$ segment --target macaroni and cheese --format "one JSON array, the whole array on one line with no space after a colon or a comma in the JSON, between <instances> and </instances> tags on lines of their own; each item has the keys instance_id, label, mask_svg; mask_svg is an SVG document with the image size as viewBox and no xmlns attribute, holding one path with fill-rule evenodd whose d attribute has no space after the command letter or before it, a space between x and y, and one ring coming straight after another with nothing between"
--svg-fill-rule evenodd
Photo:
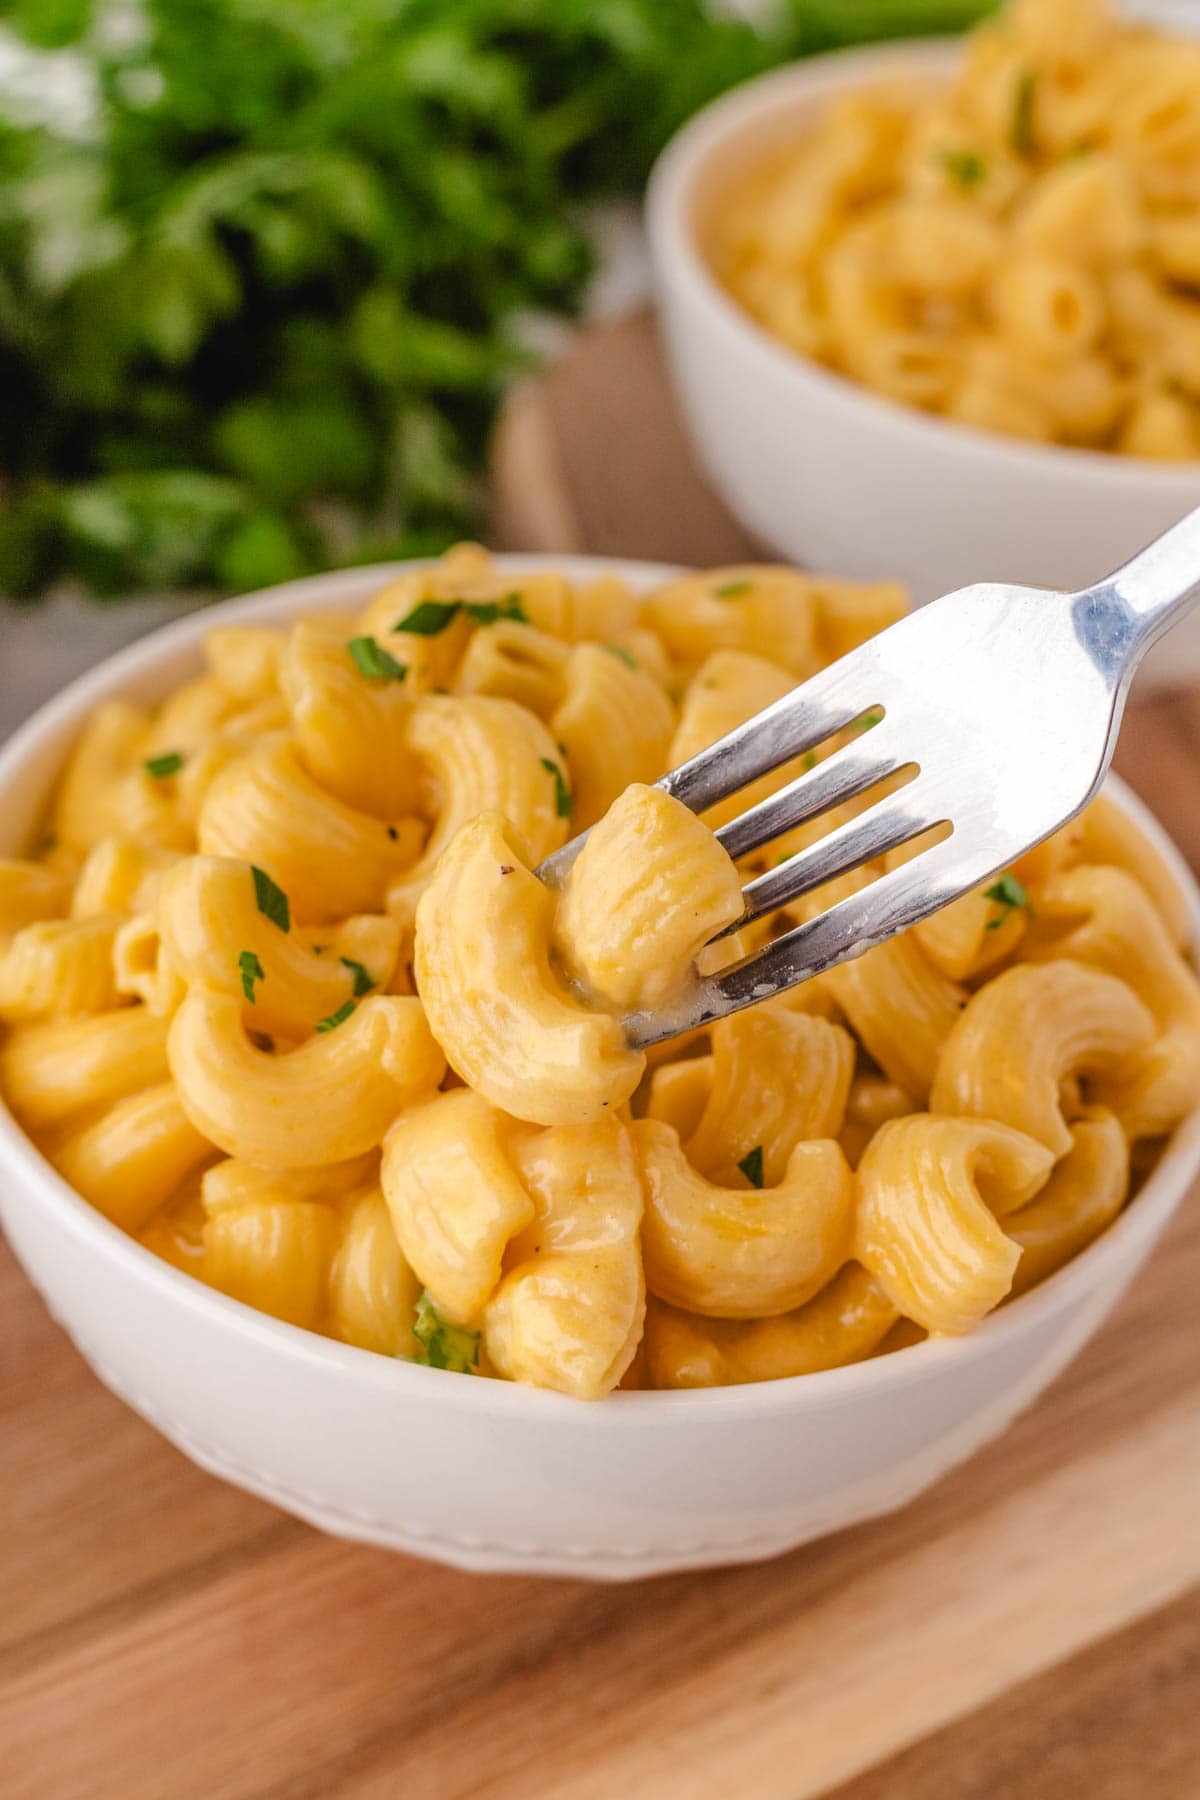
<instances>
[{"instance_id":1,"label":"macaroni and cheese","mask_svg":"<svg viewBox=\"0 0 1200 1800\"><path fill-rule=\"evenodd\" d=\"M808 134L764 158L727 192L711 228L710 251L716 274L745 309L789 347L895 400L983 429L1032 440L1173 460L1200 459L1200 44L1118 21L1107 0L1012 0L1003 14L971 35L960 72L947 83L889 81L845 97Z\"/></svg>"},{"instance_id":2,"label":"macaroni and cheese","mask_svg":"<svg viewBox=\"0 0 1200 1800\"><path fill-rule=\"evenodd\" d=\"M626 1043L622 1016L669 1005L695 962L740 956L802 916L796 908L737 931L743 881L829 824L803 826L736 868L711 830L738 802L698 818L653 782L898 614L903 594L752 565L685 576L640 599L619 583L502 571L474 546L387 585L360 615L212 631L203 671L151 711L116 702L99 709L68 760L37 846L0 866L0 1092L34 1143L86 1200L157 1255L234 1299L367 1350L597 1398L619 1386L684 1387L764 1380L851 1363L937 1333L958 1333L1062 1265L1112 1222L1153 1146L1200 1097L1200 987L1187 959L1187 909L1152 849L1104 798L996 882L830 974L644 1054ZM594 829L560 890L542 885L535 866L585 824ZM766 794L812 763L807 756L755 784Z\"/></svg>"}]
</instances>

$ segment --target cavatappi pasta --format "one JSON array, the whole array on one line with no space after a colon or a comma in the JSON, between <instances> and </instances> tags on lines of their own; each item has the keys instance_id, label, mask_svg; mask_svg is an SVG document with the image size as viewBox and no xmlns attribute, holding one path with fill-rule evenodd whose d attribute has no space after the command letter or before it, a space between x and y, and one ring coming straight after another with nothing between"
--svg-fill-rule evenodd
<instances>
[{"instance_id":1,"label":"cavatappi pasta","mask_svg":"<svg viewBox=\"0 0 1200 1800\"><path fill-rule=\"evenodd\" d=\"M990 432L1162 460L1200 459L1200 40L1175 39L1120 20L1109 0L1012 0L998 19L971 34L960 71L948 82L892 80L840 98L810 133L774 150L727 190L711 226L709 252L715 272L744 308L785 345L893 399Z\"/></svg>"},{"instance_id":2,"label":"cavatappi pasta","mask_svg":"<svg viewBox=\"0 0 1200 1800\"><path fill-rule=\"evenodd\" d=\"M95 1207L160 1257L236 1300L364 1349L598 1398L617 1386L694 1387L794 1376L887 1353L928 1333L958 1333L1056 1270L1112 1223L1155 1145L1200 1098L1200 988L1187 957L1188 909L1152 848L1105 798L1002 877L912 931L802 987L642 1054L627 1046L620 1016L669 1004L695 959L741 912L741 884L766 858L735 867L712 834L729 805L700 819L651 784L663 768L692 755L897 614L903 594L750 565L690 575L639 599L613 580L578 587L559 575L512 576L471 545L389 585L359 614L210 633L205 670L151 711L113 703L89 723L63 774L36 851L0 862L0 1092L52 1165ZM542 885L534 867L585 823L592 833L560 891ZM796 922L795 911L723 940L733 956ZM803 758L755 785L761 797L805 767ZM813 835L808 826L769 848L774 859Z\"/></svg>"}]
</instances>

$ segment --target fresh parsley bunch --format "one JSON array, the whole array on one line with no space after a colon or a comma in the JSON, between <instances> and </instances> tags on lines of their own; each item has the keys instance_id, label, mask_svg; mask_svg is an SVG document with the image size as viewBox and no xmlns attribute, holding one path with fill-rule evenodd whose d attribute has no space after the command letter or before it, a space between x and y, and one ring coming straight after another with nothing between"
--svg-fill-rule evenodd
<instances>
[{"instance_id":1,"label":"fresh parsley bunch","mask_svg":"<svg viewBox=\"0 0 1200 1800\"><path fill-rule=\"evenodd\" d=\"M663 141L688 114L720 90L786 57L872 36L961 27L987 8L987 0L791 0L763 30L709 13L699 0L141 0L7 0L0 21L32 46L76 53L93 86L91 117L70 129L29 123L0 95L0 591L27 595L68 574L100 594L168 586L241 591L336 563L431 551L480 526L479 474L489 425L505 382L526 362L514 325L533 309L571 310L592 264L578 205L599 194L636 192Z\"/></svg>"}]
</instances>

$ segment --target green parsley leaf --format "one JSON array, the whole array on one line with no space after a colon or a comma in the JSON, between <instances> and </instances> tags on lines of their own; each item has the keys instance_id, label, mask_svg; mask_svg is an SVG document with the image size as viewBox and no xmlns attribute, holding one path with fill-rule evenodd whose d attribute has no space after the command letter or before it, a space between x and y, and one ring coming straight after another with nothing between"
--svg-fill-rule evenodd
<instances>
[{"instance_id":1,"label":"green parsley leaf","mask_svg":"<svg viewBox=\"0 0 1200 1800\"><path fill-rule=\"evenodd\" d=\"M985 897L1002 908L1001 912L987 924L986 930L999 929L1016 909L1024 909L1032 918L1033 912L1027 891L1023 885L1009 870L985 891Z\"/></svg>"},{"instance_id":2,"label":"green parsley leaf","mask_svg":"<svg viewBox=\"0 0 1200 1800\"><path fill-rule=\"evenodd\" d=\"M751 590L752 584L749 579L738 579L716 586L712 591L715 597L723 599L737 597Z\"/></svg>"},{"instance_id":3,"label":"green parsley leaf","mask_svg":"<svg viewBox=\"0 0 1200 1800\"><path fill-rule=\"evenodd\" d=\"M968 192L981 185L986 178L987 172L986 160L979 152L972 150L944 150L941 154L941 162L947 173L959 187Z\"/></svg>"},{"instance_id":4,"label":"green parsley leaf","mask_svg":"<svg viewBox=\"0 0 1200 1800\"><path fill-rule=\"evenodd\" d=\"M872 708L858 719L852 722L846 729L850 732L859 735L875 727L882 721L884 714L880 708Z\"/></svg>"},{"instance_id":5,"label":"green parsley leaf","mask_svg":"<svg viewBox=\"0 0 1200 1800\"><path fill-rule=\"evenodd\" d=\"M640 666L637 660L632 653L622 646L605 642L602 647L632 670L637 670Z\"/></svg>"},{"instance_id":6,"label":"green parsley leaf","mask_svg":"<svg viewBox=\"0 0 1200 1800\"><path fill-rule=\"evenodd\" d=\"M355 998L360 998L370 992L377 985L363 965L354 959L343 956L338 959L354 976L354 985L353 992Z\"/></svg>"},{"instance_id":7,"label":"green parsley leaf","mask_svg":"<svg viewBox=\"0 0 1200 1800\"><path fill-rule=\"evenodd\" d=\"M462 1373L473 1373L478 1365L480 1333L451 1324L442 1318L426 1289L417 1302L413 1333L423 1352L413 1359L430 1367Z\"/></svg>"},{"instance_id":8,"label":"green parsley leaf","mask_svg":"<svg viewBox=\"0 0 1200 1800\"><path fill-rule=\"evenodd\" d=\"M310 947L313 955L320 956L327 952L330 946L325 944L314 944Z\"/></svg>"},{"instance_id":9,"label":"green parsley leaf","mask_svg":"<svg viewBox=\"0 0 1200 1800\"><path fill-rule=\"evenodd\" d=\"M1016 154L1024 158L1032 157L1036 148L1034 130L1034 110L1037 82L1037 78L1033 71L1027 69L1019 77L1014 95L1010 137L1011 147Z\"/></svg>"},{"instance_id":10,"label":"green parsley leaf","mask_svg":"<svg viewBox=\"0 0 1200 1800\"><path fill-rule=\"evenodd\" d=\"M162 779L175 774L183 767L185 759L180 752L168 752L145 760L144 767L149 774L156 779Z\"/></svg>"},{"instance_id":11,"label":"green parsley leaf","mask_svg":"<svg viewBox=\"0 0 1200 1800\"><path fill-rule=\"evenodd\" d=\"M514 590L499 601L470 601L460 598L443 601L423 601L392 629L396 632L407 632L424 636L439 635L460 612L479 625L490 625L502 620L530 623L522 604L520 590Z\"/></svg>"},{"instance_id":12,"label":"green parsley leaf","mask_svg":"<svg viewBox=\"0 0 1200 1800\"><path fill-rule=\"evenodd\" d=\"M243 992L248 1003L255 1004L255 982L265 980L265 974L259 959L253 951L242 950L238 958L238 965L241 976Z\"/></svg>"},{"instance_id":13,"label":"green parsley leaf","mask_svg":"<svg viewBox=\"0 0 1200 1800\"><path fill-rule=\"evenodd\" d=\"M285 933L291 930L290 908L287 896L264 870L252 864L251 871L254 885L256 904L259 912Z\"/></svg>"},{"instance_id":14,"label":"green parsley leaf","mask_svg":"<svg viewBox=\"0 0 1200 1800\"><path fill-rule=\"evenodd\" d=\"M457 600L443 602L428 600L421 602L392 629L396 633L408 633L420 636L431 636L438 635L447 628L460 610L461 602Z\"/></svg>"},{"instance_id":15,"label":"green parsley leaf","mask_svg":"<svg viewBox=\"0 0 1200 1800\"><path fill-rule=\"evenodd\" d=\"M764 1153L762 1145L757 1145L736 1165L755 1188L760 1189L764 1186Z\"/></svg>"},{"instance_id":16,"label":"green parsley leaf","mask_svg":"<svg viewBox=\"0 0 1200 1800\"><path fill-rule=\"evenodd\" d=\"M0 12L7 35L40 47L68 45L100 97L85 133L58 106L39 106L36 126L4 102L3 288L5 373L15 358L21 391L39 397L37 433L3 422L0 592L40 592L64 575L113 594L170 588L246 591L334 565L431 554L484 528L479 464L509 377L534 359L518 326L529 309L566 318L578 305L593 264L589 204L599 197L636 195L664 139L700 105L766 67L875 36L958 29L992 10L990 0L779 0L752 22L702 0L484 0L452 7L433 0L252 0L147 0L124 35L89 29L99 0L14 0ZM70 213L65 245L48 233Z\"/></svg>"},{"instance_id":17,"label":"green parsley leaf","mask_svg":"<svg viewBox=\"0 0 1200 1800\"><path fill-rule=\"evenodd\" d=\"M349 1019L356 1009L356 1001L348 998L342 1005L329 1015L317 1022L314 1028L315 1032L322 1033L334 1030Z\"/></svg>"},{"instance_id":18,"label":"green parsley leaf","mask_svg":"<svg viewBox=\"0 0 1200 1800\"><path fill-rule=\"evenodd\" d=\"M550 759L544 757L540 759L542 767L553 777L555 785L555 808L557 816L564 819L570 819L572 808L572 796L559 765Z\"/></svg>"},{"instance_id":19,"label":"green parsley leaf","mask_svg":"<svg viewBox=\"0 0 1200 1800\"><path fill-rule=\"evenodd\" d=\"M802 772L809 772L816 767L819 759L816 750L810 750L804 754L802 761Z\"/></svg>"},{"instance_id":20,"label":"green parsley leaf","mask_svg":"<svg viewBox=\"0 0 1200 1800\"><path fill-rule=\"evenodd\" d=\"M465 601L460 603L467 616L477 624L489 625L505 619L525 623L529 621L522 604L520 592L514 590L501 600L493 602L473 602Z\"/></svg>"},{"instance_id":21,"label":"green parsley leaf","mask_svg":"<svg viewBox=\"0 0 1200 1800\"><path fill-rule=\"evenodd\" d=\"M380 646L373 636L358 636L348 641L346 648L359 671L367 679L403 681L409 672L407 666L399 662Z\"/></svg>"}]
</instances>

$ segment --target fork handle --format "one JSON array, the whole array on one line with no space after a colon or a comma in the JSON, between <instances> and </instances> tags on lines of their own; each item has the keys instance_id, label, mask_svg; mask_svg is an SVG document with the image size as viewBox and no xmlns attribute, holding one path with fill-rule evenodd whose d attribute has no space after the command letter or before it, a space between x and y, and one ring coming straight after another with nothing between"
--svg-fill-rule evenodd
<instances>
[{"instance_id":1,"label":"fork handle","mask_svg":"<svg viewBox=\"0 0 1200 1800\"><path fill-rule=\"evenodd\" d=\"M1130 629L1129 655L1136 662L1154 641L1200 602L1200 508L1196 509L1161 535L1102 584L1102 590L1123 603Z\"/></svg>"}]
</instances>

